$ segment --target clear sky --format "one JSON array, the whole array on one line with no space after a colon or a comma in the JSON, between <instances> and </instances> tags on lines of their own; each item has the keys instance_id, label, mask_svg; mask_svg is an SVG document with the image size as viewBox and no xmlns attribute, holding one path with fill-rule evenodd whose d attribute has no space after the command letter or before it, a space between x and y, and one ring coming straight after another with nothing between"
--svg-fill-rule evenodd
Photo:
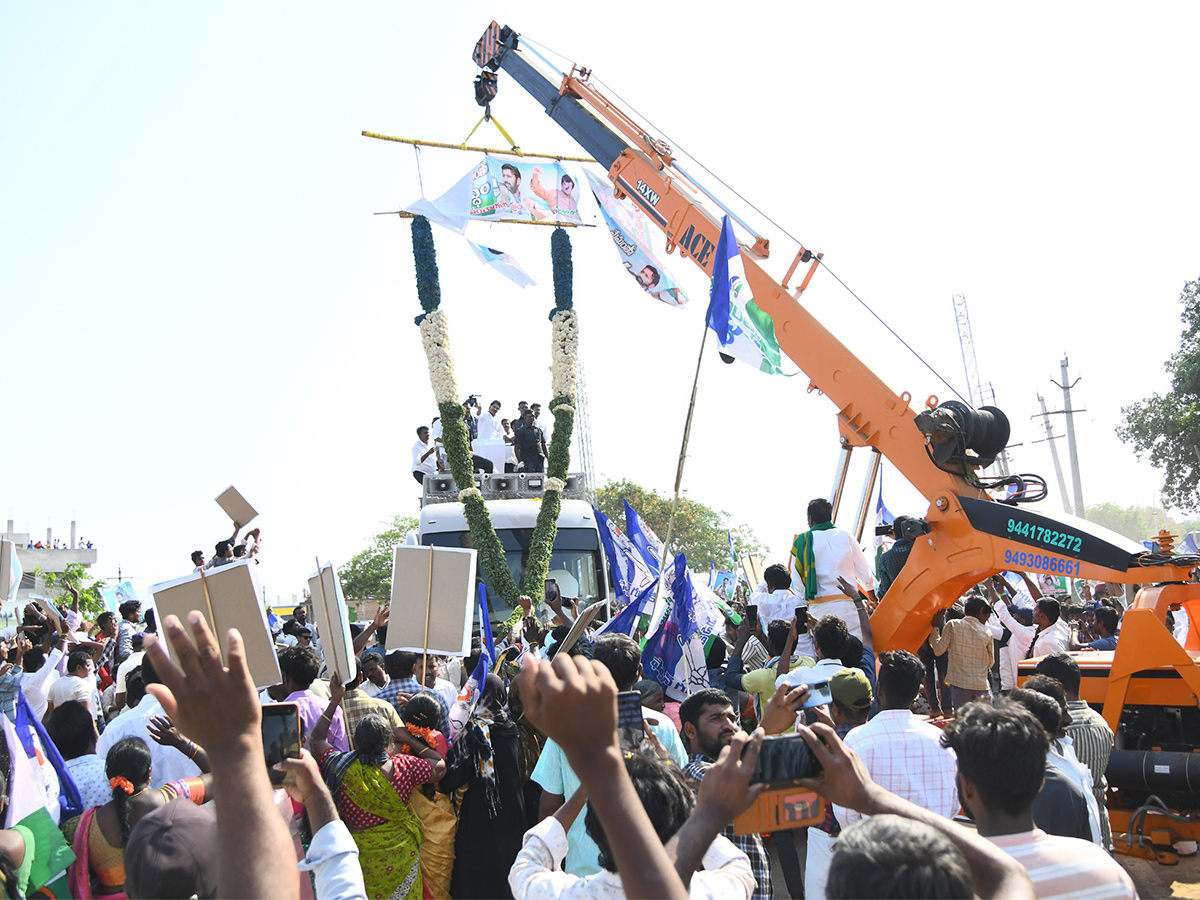
<instances>
[{"instance_id":1,"label":"clear sky","mask_svg":"<svg viewBox=\"0 0 1200 900\"><path fill-rule=\"evenodd\" d=\"M392 515L415 513L417 492L408 471L415 426L435 414L419 333L408 224L381 212L448 188L478 157L441 150L414 150L361 137L361 130L460 142L476 123L471 48L492 18L589 67L647 121L812 249L960 392L966 387L950 296L967 295L981 373L1014 424L1013 469L1041 473L1053 486L1048 510L1061 509L1048 452L1033 417L1039 392L1060 409L1059 360L1070 358L1086 502L1155 503L1159 476L1114 437L1120 407L1169 385L1161 364L1177 346L1182 282L1200 276L1200 133L1192 40L1200 25L1197 5L1019 4L792 4L774 9L643 4L622 9L529 3L451 4L178 3L32 4L0 0L0 281L8 406L1 499L18 530L66 535L72 517L100 549L96 574L153 583L188 572L190 550L211 548L230 528L212 498L233 482L261 512L267 595L298 594L318 555L343 563ZM673 310L642 295L623 272L602 229L575 229L575 287L596 462L600 475L670 489L702 325L707 283L676 256L668 264L693 292L693 309ZM712 356L704 364L686 482L689 495L750 524L778 559L802 524L805 501L828 493L838 452L834 408L803 377L770 378ZM523 292L477 262L459 236L436 232L445 310L450 316L461 389L504 401L549 400L549 229L473 226L477 240L514 253L540 284ZM882 329L828 273L818 273L803 302L894 390L948 398L951 392ZM578 154L580 149L504 74L493 112L526 150ZM925 503L885 464L885 499L894 512L923 513ZM795 246L740 202L737 209L772 239L771 271L782 278ZM856 465L843 511L853 507L862 477Z\"/></svg>"}]
</instances>

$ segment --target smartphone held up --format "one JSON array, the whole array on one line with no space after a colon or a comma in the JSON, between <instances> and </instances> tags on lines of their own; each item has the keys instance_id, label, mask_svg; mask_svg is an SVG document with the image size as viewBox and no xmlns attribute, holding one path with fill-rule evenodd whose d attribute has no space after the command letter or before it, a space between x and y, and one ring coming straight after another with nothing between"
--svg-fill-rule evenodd
<instances>
[{"instance_id":1,"label":"smartphone held up","mask_svg":"<svg viewBox=\"0 0 1200 900\"><path fill-rule=\"evenodd\" d=\"M290 771L279 771L274 768L276 764L290 758L296 759L300 758L301 741L299 709L297 703L271 703L262 706L262 743L268 771L272 784L277 786L295 783L295 773Z\"/></svg>"}]
</instances>

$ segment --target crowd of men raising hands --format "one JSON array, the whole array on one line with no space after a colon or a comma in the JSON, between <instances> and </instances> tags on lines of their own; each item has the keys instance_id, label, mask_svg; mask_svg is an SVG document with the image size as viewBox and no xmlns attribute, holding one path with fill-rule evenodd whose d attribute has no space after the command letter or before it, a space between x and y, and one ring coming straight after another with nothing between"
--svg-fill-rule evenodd
<instances>
[{"instance_id":1,"label":"crowd of men raising hands","mask_svg":"<svg viewBox=\"0 0 1200 900\"><path fill-rule=\"evenodd\" d=\"M517 416L512 420L500 416L502 402L493 399L485 413L476 397L472 396L462 403L463 421L472 449L472 465L475 472L543 473L548 452L546 433L540 421L541 404L519 401ZM418 440L412 447L412 473L417 483L423 483L424 476L448 471L448 464L442 438L442 424L439 417L435 417L429 426L419 426L416 430Z\"/></svg>"}]
</instances>

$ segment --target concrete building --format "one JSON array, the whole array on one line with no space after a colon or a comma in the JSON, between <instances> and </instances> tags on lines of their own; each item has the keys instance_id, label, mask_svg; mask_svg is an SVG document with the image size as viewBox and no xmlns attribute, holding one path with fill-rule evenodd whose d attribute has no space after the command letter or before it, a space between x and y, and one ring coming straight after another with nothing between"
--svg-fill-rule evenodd
<instances>
[{"instance_id":1,"label":"concrete building","mask_svg":"<svg viewBox=\"0 0 1200 900\"><path fill-rule=\"evenodd\" d=\"M70 528L70 539L67 543L60 539L59 548L54 550L54 536L51 528L47 528L43 549L31 546L42 540L40 536L35 537L28 533L15 533L13 520L9 519L3 538L12 542L23 574L16 598L19 610L27 602L30 594L46 594L46 586L43 580L34 574L35 569L56 574L64 572L69 565L76 564L89 568L97 562L97 549L81 546L76 533L76 523L72 520Z\"/></svg>"}]
</instances>

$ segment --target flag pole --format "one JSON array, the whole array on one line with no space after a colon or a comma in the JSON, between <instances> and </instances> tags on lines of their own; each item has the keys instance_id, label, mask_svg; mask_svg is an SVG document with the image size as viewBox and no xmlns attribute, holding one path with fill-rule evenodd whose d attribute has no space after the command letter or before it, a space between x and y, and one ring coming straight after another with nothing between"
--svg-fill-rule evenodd
<instances>
[{"instance_id":1,"label":"flag pole","mask_svg":"<svg viewBox=\"0 0 1200 900\"><path fill-rule=\"evenodd\" d=\"M667 560L677 511L680 499L681 485L696 400L698 382L707 335L710 329L706 318L703 327L703 334L696 367L678 462L669 522L660 562L660 573L656 588L655 599L648 635L653 634L660 622L663 602L662 591L665 580Z\"/></svg>"}]
</instances>

